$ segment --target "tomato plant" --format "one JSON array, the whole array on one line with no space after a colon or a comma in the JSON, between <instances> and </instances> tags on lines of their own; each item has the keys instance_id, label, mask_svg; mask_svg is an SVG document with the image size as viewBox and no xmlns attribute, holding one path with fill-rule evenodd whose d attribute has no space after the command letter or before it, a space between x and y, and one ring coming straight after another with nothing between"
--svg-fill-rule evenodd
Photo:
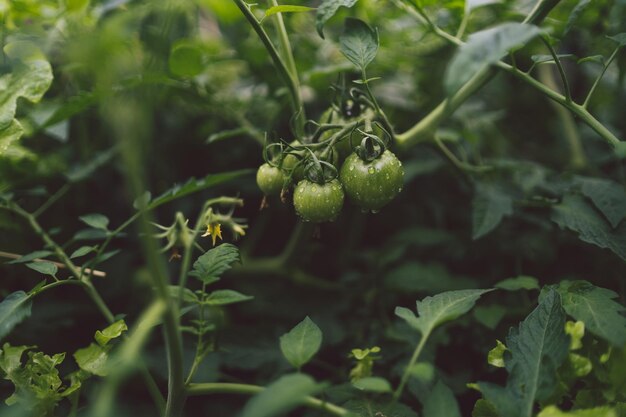
<instances>
[{"instance_id":1,"label":"tomato plant","mask_svg":"<svg viewBox=\"0 0 626 417\"><path fill-rule=\"evenodd\" d=\"M626 192L625 188L626 4L623 0L389 0L266 0L255 3L239 0L0 0L0 415L31 417L187 416L262 417L296 416L405 417L626 417Z\"/></svg>"}]
</instances>

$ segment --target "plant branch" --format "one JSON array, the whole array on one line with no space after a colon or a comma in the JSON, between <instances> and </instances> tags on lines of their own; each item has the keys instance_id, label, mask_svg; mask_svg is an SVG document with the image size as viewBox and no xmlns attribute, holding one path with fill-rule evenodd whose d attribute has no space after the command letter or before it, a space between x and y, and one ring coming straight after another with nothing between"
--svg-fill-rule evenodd
<instances>
[{"instance_id":1,"label":"plant branch","mask_svg":"<svg viewBox=\"0 0 626 417\"><path fill-rule=\"evenodd\" d=\"M253 395L262 392L265 388L261 386L248 384L224 383L198 383L187 385L187 394L190 396L196 396L225 393L226 394L238 394ZM326 412L334 416L345 416L349 414L348 410L344 408L314 397L308 396L303 401L301 405L310 408Z\"/></svg>"},{"instance_id":2,"label":"plant branch","mask_svg":"<svg viewBox=\"0 0 626 417\"><path fill-rule=\"evenodd\" d=\"M287 66L272 43L269 37L246 3L242 0L233 0L257 34L267 50L274 64L287 87L290 93L294 112L296 115L296 125L299 132L295 133L299 135L304 132L304 128L305 118L304 109L297 82L291 74Z\"/></svg>"},{"instance_id":3,"label":"plant branch","mask_svg":"<svg viewBox=\"0 0 626 417\"><path fill-rule=\"evenodd\" d=\"M561 62L556 52L545 36L539 36L548 49L554 60L559 72L562 81L566 99L567 101L571 101L571 94L568 80Z\"/></svg>"},{"instance_id":4,"label":"plant branch","mask_svg":"<svg viewBox=\"0 0 626 417\"><path fill-rule=\"evenodd\" d=\"M592 96L604 75L606 71L612 62L616 57L619 51L620 47L617 47L613 52L603 67L600 73L596 79L585 99L582 105L582 107L586 109Z\"/></svg>"},{"instance_id":5,"label":"plant branch","mask_svg":"<svg viewBox=\"0 0 626 417\"><path fill-rule=\"evenodd\" d=\"M401 378L401 381L393 395L394 401L397 401L400 397L407 382L410 376L412 369L420 355L430 335L430 332L427 333L422 335L422 336L407 365Z\"/></svg>"}]
</instances>

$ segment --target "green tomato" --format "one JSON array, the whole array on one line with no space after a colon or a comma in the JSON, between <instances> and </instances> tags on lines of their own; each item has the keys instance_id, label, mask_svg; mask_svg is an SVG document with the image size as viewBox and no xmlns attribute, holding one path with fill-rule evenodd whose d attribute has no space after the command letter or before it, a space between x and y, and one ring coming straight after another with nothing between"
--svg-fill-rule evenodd
<instances>
[{"instance_id":1,"label":"green tomato","mask_svg":"<svg viewBox=\"0 0 626 417\"><path fill-rule=\"evenodd\" d=\"M256 178L258 186L266 196L278 195L280 194L284 184L285 178L283 171L266 163L265 163L259 167Z\"/></svg>"},{"instance_id":2,"label":"green tomato","mask_svg":"<svg viewBox=\"0 0 626 417\"><path fill-rule=\"evenodd\" d=\"M342 165L340 172L340 179L349 198L356 204L364 209L376 212L395 198L398 193L402 190L404 175L402 164L392 152L385 150L379 157L372 161L368 162L361 160L356 153L351 154Z\"/></svg>"},{"instance_id":3,"label":"green tomato","mask_svg":"<svg viewBox=\"0 0 626 417\"><path fill-rule=\"evenodd\" d=\"M334 221L340 213L343 206L344 198L344 192L340 182L336 179L322 185L307 180L303 180L298 183L294 192L294 207L303 220L318 223L323 222Z\"/></svg>"}]
</instances>

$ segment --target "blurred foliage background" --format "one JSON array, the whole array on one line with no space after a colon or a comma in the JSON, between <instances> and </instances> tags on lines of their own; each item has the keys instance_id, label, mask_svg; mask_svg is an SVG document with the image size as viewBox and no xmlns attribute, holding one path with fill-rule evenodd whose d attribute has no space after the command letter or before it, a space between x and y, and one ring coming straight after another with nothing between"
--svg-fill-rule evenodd
<instances>
[{"instance_id":1,"label":"blurred foliage background","mask_svg":"<svg viewBox=\"0 0 626 417\"><path fill-rule=\"evenodd\" d=\"M398 198L378 214L364 214L348 204L336 222L322 225L319 239L298 222L291 205L272 200L270 209L258 211L261 196L252 174L160 207L154 215L159 224L170 224L177 210L194 219L206 197L238 194L246 203L236 214L249 220L249 233L239 242L244 262L225 277L223 284L254 296L254 301L216 312L221 323L219 352L209 355L196 379L204 381L226 380L265 384L289 368L278 347L277 338L309 314L325 333L321 355L305 368L316 378L346 384L353 361L347 357L352 348L382 347L373 373L396 380L416 339L392 316L395 305L412 306L416 299L450 289L485 288L507 277L530 275L547 285L565 279L584 279L618 292L624 303L624 261L613 252L584 243L550 220L550 208L529 200L524 191L539 184L558 194L559 184L578 175L611 179L623 185L624 164L593 131L514 78L500 73L445 122L441 131L466 159L512 167L477 179L455 168L434 146L426 144L398 152L406 171L406 185ZM65 184L71 184L65 196L41 216L40 221L67 250L98 242L98 236L84 232L78 216L102 212L117 226L132 214L133 186L125 181L125 172L137 173L154 196L190 178L239 169L256 169L261 163L264 137L291 139L289 98L264 48L233 2L221 0L126 1L122 0L0 0L1 35L0 74L8 74L40 52L51 63L54 81L39 104L19 98L16 117L26 133L0 157L0 192L12 192L23 206L33 210ZM296 12L285 17L300 77L308 118L317 119L329 107L333 96L329 87L352 68L336 47L344 16L358 16L380 31L380 49L367 74L378 77L373 90L398 132L406 130L427 114L444 96L442 77L455 50L388 0L359 0L354 9L343 9L325 27L325 40L316 35L314 14ZM436 371L459 397L463 415L468 415L479 394L465 387L467 382L500 377L486 366L485 357L496 341L533 308L535 298L518 292L486 295L481 307L432 339L422 360L434 362ZM588 2L572 22L570 16L579 1L563 0L543 24L559 40L558 52L576 56L564 61L574 99L582 99L601 68L598 58L578 62L582 57L609 56L616 45L605 36L626 30L626 1L618 0ZM36 345L45 352L69 352L88 343L105 322L79 289L64 287L36 300L32 316L7 338L12 344ZM108 274L94 283L113 310L131 322L150 300L150 285L136 234L131 230L113 242L118 253L98 267ZM626 138L626 54L620 54L603 79L589 107L618 137ZM472 239L472 203L478 182L485 181L514 197L514 210L494 231L479 239ZM43 246L20 218L0 210L0 250L24 255ZM533 2L506 0L476 9L468 23L468 33L505 20L517 19ZM189 399L188 415L231 416L241 408L242 398L228 395ZM40 275L23 267L1 265L0 296L36 285ZM433 19L444 29L454 30L460 23L464 1L424 2ZM129 383L121 393L120 405L136 415L150 415L150 400L141 383ZM155 334L147 351L149 366L165 386L165 355L159 335ZM548 53L538 40L517 54L518 66L529 68L532 55ZM540 80L560 86L553 64L536 67ZM419 397L421 380L415 379L408 386ZM287 245L295 232L302 236L294 247ZM4 398L12 392L9 384L0 386ZM174 259L168 264L174 275L179 267ZM263 25L275 37L272 24ZM317 2L293 1L304 6Z\"/></svg>"}]
</instances>

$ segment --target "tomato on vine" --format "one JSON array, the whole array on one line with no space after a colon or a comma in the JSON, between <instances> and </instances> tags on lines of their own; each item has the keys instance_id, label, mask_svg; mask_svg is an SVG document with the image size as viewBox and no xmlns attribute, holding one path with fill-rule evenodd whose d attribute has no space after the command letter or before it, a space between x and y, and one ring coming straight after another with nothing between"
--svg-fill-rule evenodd
<instances>
[{"instance_id":1,"label":"tomato on vine","mask_svg":"<svg viewBox=\"0 0 626 417\"><path fill-rule=\"evenodd\" d=\"M279 195L283 187L285 180L285 174L280 168L272 166L267 163L262 164L257 171L256 180L258 185L262 192L267 196Z\"/></svg>"},{"instance_id":2,"label":"tomato on vine","mask_svg":"<svg viewBox=\"0 0 626 417\"><path fill-rule=\"evenodd\" d=\"M306 179L301 180L297 185L294 192L294 208L303 220L317 223L334 221L342 210L344 199L344 194L343 187L337 178L337 171L335 167L326 161L321 161L310 151L312 160L307 166L305 170Z\"/></svg>"},{"instance_id":3,"label":"tomato on vine","mask_svg":"<svg viewBox=\"0 0 626 417\"><path fill-rule=\"evenodd\" d=\"M404 171L398 158L390 151L385 148L383 143L375 135L366 135L359 147L345 161L341 168L340 179L348 196L355 204L364 209L376 212L393 200L402 189L404 177Z\"/></svg>"}]
</instances>

